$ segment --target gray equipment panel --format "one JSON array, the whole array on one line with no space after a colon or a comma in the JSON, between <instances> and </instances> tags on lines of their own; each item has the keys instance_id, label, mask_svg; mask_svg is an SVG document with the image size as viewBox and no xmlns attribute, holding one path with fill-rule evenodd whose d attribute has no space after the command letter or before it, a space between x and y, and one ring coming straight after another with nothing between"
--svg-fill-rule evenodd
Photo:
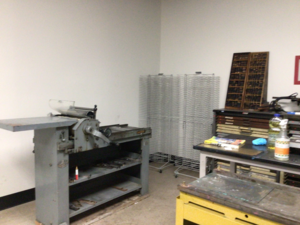
<instances>
[{"instance_id":1,"label":"gray equipment panel","mask_svg":"<svg viewBox=\"0 0 300 225\"><path fill-rule=\"evenodd\" d=\"M99 131L98 132L100 122L98 120L89 118L84 118L86 119L80 119L77 124L73 126L72 131L74 132L75 148L74 146L75 152L78 152L90 150L97 148L105 147L109 145L109 143L104 141L101 137L97 136L95 136L95 132L97 132L102 135Z\"/></svg>"},{"instance_id":2,"label":"gray equipment panel","mask_svg":"<svg viewBox=\"0 0 300 225\"><path fill-rule=\"evenodd\" d=\"M62 127L66 127L75 124L78 120L74 118L62 117L35 117L31 118L24 118L16 119L0 120L0 128L10 131L15 132L20 131L33 130L49 128Z\"/></svg>"}]
</instances>

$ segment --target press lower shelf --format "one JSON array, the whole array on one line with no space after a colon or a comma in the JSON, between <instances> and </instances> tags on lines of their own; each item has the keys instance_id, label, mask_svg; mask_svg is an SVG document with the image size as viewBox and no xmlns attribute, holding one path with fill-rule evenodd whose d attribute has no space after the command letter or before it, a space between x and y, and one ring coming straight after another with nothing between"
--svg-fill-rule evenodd
<instances>
[{"instance_id":1,"label":"press lower shelf","mask_svg":"<svg viewBox=\"0 0 300 225\"><path fill-rule=\"evenodd\" d=\"M97 191L74 200L69 204L71 204L75 205L79 203L81 205L78 210L74 210L70 209L69 212L70 218L86 211L103 204L117 198L127 194L138 190L141 189L141 185L137 183L128 180L124 180L122 181L118 181L116 182L112 185L108 187L102 187L98 190Z\"/></svg>"},{"instance_id":2,"label":"press lower shelf","mask_svg":"<svg viewBox=\"0 0 300 225\"><path fill-rule=\"evenodd\" d=\"M82 171L79 167L79 178L80 179L76 180L73 178L72 177L69 181L69 186L75 185L86 181L92 179L93 179L112 173L122 170L141 164L141 159L137 159L137 158L131 161L127 161L126 164L123 165L118 168L112 168L96 167L92 167L86 168L83 170ZM121 159L113 160L115 161L122 160L122 157Z\"/></svg>"}]
</instances>

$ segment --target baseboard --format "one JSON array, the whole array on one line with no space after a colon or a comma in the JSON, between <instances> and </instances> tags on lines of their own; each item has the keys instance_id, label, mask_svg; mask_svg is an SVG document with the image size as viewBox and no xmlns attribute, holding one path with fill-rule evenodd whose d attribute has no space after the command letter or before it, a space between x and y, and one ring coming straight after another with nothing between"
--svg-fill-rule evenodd
<instances>
[{"instance_id":1,"label":"baseboard","mask_svg":"<svg viewBox=\"0 0 300 225\"><path fill-rule=\"evenodd\" d=\"M0 198L0 211L5 209L9 208L35 200L35 189L33 188L31 189L30 189L16 193L9 195L1 197Z\"/></svg>"}]
</instances>

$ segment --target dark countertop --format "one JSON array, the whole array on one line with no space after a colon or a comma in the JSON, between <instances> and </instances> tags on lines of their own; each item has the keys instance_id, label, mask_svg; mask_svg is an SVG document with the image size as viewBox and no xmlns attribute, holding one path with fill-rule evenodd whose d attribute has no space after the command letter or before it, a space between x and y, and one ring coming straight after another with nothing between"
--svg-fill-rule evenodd
<instances>
[{"instance_id":1,"label":"dark countertop","mask_svg":"<svg viewBox=\"0 0 300 225\"><path fill-rule=\"evenodd\" d=\"M286 115L288 113L282 112L265 112L261 111L247 110L231 109L219 108L221 109L215 109L212 111L217 112L231 112L235 113L248 114L257 114L274 115L276 113L282 114Z\"/></svg>"},{"instance_id":2,"label":"dark countertop","mask_svg":"<svg viewBox=\"0 0 300 225\"><path fill-rule=\"evenodd\" d=\"M224 138L241 139L246 140L246 143L236 151L230 150L226 150L223 148L215 146L210 145L206 145L202 143L193 146L194 149L209 152L232 156L240 158L247 159L255 161L269 163L284 166L296 168L300 168L300 155L298 154L293 153L293 149L291 149L291 152L289 156L289 160L287 161L281 161L274 158L274 150L271 150L266 147L268 146L256 146L252 145L252 140L256 139L256 138L244 136L234 135L229 135Z\"/></svg>"},{"instance_id":3,"label":"dark countertop","mask_svg":"<svg viewBox=\"0 0 300 225\"><path fill-rule=\"evenodd\" d=\"M299 168L300 170L300 155L298 154L290 154L289 156L289 160L287 161L281 161L274 158L274 150L267 150L262 154L255 157L254 158L253 160L257 161L266 162L278 165L286 166L290 167Z\"/></svg>"},{"instance_id":4,"label":"dark countertop","mask_svg":"<svg viewBox=\"0 0 300 225\"><path fill-rule=\"evenodd\" d=\"M246 118L248 117L252 117L264 119L268 119L272 118L274 114L279 114L282 116L291 120L295 120L299 121L300 117L300 116L296 115L287 114L286 112L274 112L276 111L270 112L265 112L249 110L228 109L227 109L222 108L220 109L215 109L212 111L218 115L235 116L242 116Z\"/></svg>"}]
</instances>

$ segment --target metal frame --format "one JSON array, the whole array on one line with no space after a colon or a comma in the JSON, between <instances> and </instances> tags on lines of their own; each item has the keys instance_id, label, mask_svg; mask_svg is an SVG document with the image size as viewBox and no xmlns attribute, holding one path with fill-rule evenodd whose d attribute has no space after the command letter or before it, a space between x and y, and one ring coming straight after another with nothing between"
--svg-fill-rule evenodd
<instances>
[{"instance_id":1,"label":"metal frame","mask_svg":"<svg viewBox=\"0 0 300 225\"><path fill-rule=\"evenodd\" d=\"M300 79L299 75L300 76L299 72L300 56L296 56L295 59L295 68L294 81L294 85L300 85Z\"/></svg>"},{"instance_id":2,"label":"metal frame","mask_svg":"<svg viewBox=\"0 0 300 225\"><path fill-rule=\"evenodd\" d=\"M171 155L164 153L158 152L150 155L150 160L151 160L156 163L162 163L162 165L160 166L154 166L150 164L149 167L158 170L158 172L162 173L163 169L164 169L173 165L172 162Z\"/></svg>"},{"instance_id":3,"label":"metal frame","mask_svg":"<svg viewBox=\"0 0 300 225\"><path fill-rule=\"evenodd\" d=\"M144 125L153 127L153 137L150 144L150 150L154 161L162 165L150 165L150 168L154 168L160 172L164 169L173 165L174 158L178 157L179 161L182 157L186 159L178 163L178 167L175 172L175 176L181 175L190 176L189 174L182 173L184 169L198 171L199 165L199 155L198 151L192 149L193 144L198 143L210 137L210 132L213 115L212 109L218 106L219 90L219 77L212 74L203 74L196 72L196 74L188 74L176 76L159 74L162 76L153 75L141 76L140 79L140 122ZM194 165L197 160L197 166L190 166L191 162ZM208 107L201 107L206 102ZM195 102L202 102L199 104L195 105Z\"/></svg>"},{"instance_id":4,"label":"metal frame","mask_svg":"<svg viewBox=\"0 0 300 225\"><path fill-rule=\"evenodd\" d=\"M175 166L178 168L174 171L174 175L176 179L179 176L177 175L182 175L188 177L190 177L196 179L199 177L192 176L185 173L180 173L180 171L184 170L188 170L196 172L199 172L199 166L200 164L198 160L194 160L180 157L176 157L175 162Z\"/></svg>"}]
</instances>

